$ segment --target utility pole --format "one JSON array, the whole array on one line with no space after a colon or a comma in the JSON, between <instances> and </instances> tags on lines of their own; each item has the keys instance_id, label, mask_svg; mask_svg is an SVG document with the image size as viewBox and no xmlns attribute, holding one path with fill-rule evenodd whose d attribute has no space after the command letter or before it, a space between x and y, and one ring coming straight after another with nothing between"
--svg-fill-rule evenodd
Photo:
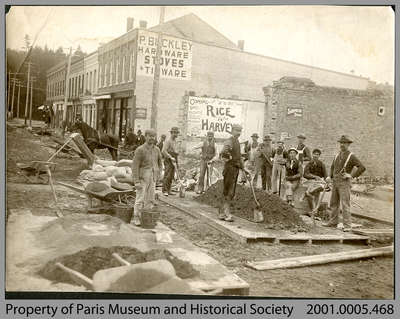
<instances>
[{"instance_id":1,"label":"utility pole","mask_svg":"<svg viewBox=\"0 0 400 319\"><path fill-rule=\"evenodd\" d=\"M11 111L11 120L14 116L13 117L14 106L14 102L15 90L16 80L17 82L16 75L18 74L15 74L13 80L12 78L13 83L12 96Z\"/></svg>"},{"instance_id":2,"label":"utility pole","mask_svg":"<svg viewBox=\"0 0 400 319\"><path fill-rule=\"evenodd\" d=\"M26 99L25 111L24 118L24 125L28 124L27 123L28 109L29 91L30 74L30 68L31 64L32 63L28 62L28 75L27 82Z\"/></svg>"},{"instance_id":3,"label":"utility pole","mask_svg":"<svg viewBox=\"0 0 400 319\"><path fill-rule=\"evenodd\" d=\"M64 105L63 116L62 120L65 121L67 120L67 106L69 91L69 79L71 63L72 55L72 47L70 47L70 49L68 61L66 79L65 83L66 89L65 87L64 101Z\"/></svg>"},{"instance_id":4,"label":"utility pole","mask_svg":"<svg viewBox=\"0 0 400 319\"><path fill-rule=\"evenodd\" d=\"M157 131L157 120L158 106L157 108L159 91L160 69L160 63L162 44L162 34L160 31L158 34L157 49L156 54L154 74L153 81L152 100L151 117L151 128ZM164 23L165 12L165 8L163 5L160 9L160 24Z\"/></svg>"},{"instance_id":5,"label":"utility pole","mask_svg":"<svg viewBox=\"0 0 400 319\"><path fill-rule=\"evenodd\" d=\"M17 107L17 118L21 117L20 116L20 93L21 83L22 82L18 81L18 92Z\"/></svg>"},{"instance_id":6,"label":"utility pole","mask_svg":"<svg viewBox=\"0 0 400 319\"><path fill-rule=\"evenodd\" d=\"M30 101L29 118L29 127L32 127L32 108L33 92L33 83L35 80L32 76L30 88L31 90L30 97Z\"/></svg>"}]
</instances>

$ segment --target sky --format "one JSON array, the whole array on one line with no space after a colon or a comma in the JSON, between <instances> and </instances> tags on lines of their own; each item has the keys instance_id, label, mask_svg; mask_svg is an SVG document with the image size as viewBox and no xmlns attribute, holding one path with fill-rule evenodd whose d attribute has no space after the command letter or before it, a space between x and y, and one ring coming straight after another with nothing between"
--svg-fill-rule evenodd
<instances>
[{"instance_id":1,"label":"sky","mask_svg":"<svg viewBox=\"0 0 400 319\"><path fill-rule=\"evenodd\" d=\"M327 69L366 77L379 83L394 84L394 13L390 7L348 6L179 6L166 6L165 22L189 13L195 14L235 43L239 40L245 40L245 51ZM138 27L140 20L146 20L149 28L159 23L160 8L156 6L78 6L14 6L6 16L6 48L19 49L24 48L24 37L27 33L33 40L37 34L36 45L56 49L61 46L67 53L70 46L75 49L80 45L83 51L89 53L97 50L99 43L108 41L125 33L127 17L134 17L134 27Z\"/></svg>"}]
</instances>

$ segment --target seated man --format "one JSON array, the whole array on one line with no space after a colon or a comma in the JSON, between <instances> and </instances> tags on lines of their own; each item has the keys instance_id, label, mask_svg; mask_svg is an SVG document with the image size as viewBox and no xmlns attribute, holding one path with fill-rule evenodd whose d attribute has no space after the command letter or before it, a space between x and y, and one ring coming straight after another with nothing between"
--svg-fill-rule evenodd
<instances>
[{"instance_id":1,"label":"seated man","mask_svg":"<svg viewBox=\"0 0 400 319\"><path fill-rule=\"evenodd\" d=\"M302 166L300 162L296 159L297 151L295 148L290 148L288 151L288 155L289 157L286 163L286 176L285 180L286 180L285 184L286 190L285 196L288 204L293 207L293 194L299 185L300 180L302 176Z\"/></svg>"},{"instance_id":2,"label":"seated man","mask_svg":"<svg viewBox=\"0 0 400 319\"><path fill-rule=\"evenodd\" d=\"M307 180L304 185L308 187L305 193L305 197L304 197L307 201L311 210L315 209L319 199L321 191L323 190L326 184L324 181L327 177L326 167L323 162L319 160L321 153L320 149L314 149L312 153L312 159L306 166L304 172L304 176Z\"/></svg>"}]
</instances>

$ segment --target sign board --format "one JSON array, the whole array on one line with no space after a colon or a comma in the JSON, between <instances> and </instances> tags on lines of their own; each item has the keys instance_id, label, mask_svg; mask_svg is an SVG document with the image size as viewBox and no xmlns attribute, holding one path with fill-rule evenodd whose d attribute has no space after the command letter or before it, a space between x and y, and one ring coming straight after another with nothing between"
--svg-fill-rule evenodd
<instances>
[{"instance_id":1,"label":"sign board","mask_svg":"<svg viewBox=\"0 0 400 319\"><path fill-rule=\"evenodd\" d=\"M160 78L164 78L180 80L191 80L192 55L193 43L185 39L176 38L169 36L163 35L160 60ZM137 67L137 75L154 77L154 74L157 49L158 33L140 30L138 36Z\"/></svg>"},{"instance_id":2,"label":"sign board","mask_svg":"<svg viewBox=\"0 0 400 319\"><path fill-rule=\"evenodd\" d=\"M303 109L301 108L288 107L287 110L287 116L302 117L303 115Z\"/></svg>"},{"instance_id":3,"label":"sign board","mask_svg":"<svg viewBox=\"0 0 400 319\"><path fill-rule=\"evenodd\" d=\"M146 119L147 117L147 109L145 108L136 108L135 113L135 119Z\"/></svg>"}]
</instances>

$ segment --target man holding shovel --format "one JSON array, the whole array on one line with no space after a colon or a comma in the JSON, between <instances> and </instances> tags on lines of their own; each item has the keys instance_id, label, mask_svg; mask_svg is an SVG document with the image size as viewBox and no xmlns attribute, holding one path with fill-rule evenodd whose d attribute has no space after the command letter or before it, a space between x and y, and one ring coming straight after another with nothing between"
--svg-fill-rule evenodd
<instances>
[{"instance_id":1,"label":"man holding shovel","mask_svg":"<svg viewBox=\"0 0 400 319\"><path fill-rule=\"evenodd\" d=\"M343 216L343 231L348 232L352 230L351 225L350 199L351 191L351 180L361 175L366 169L356 156L349 151L349 147L352 141L348 136L342 135L338 141L340 144L340 152L335 157L331 166L331 176L327 180L333 179L333 185L330 203L330 207L332 211L330 221L322 225L329 227L337 227L339 219L339 208L341 203ZM358 168L353 172L354 167Z\"/></svg>"},{"instance_id":2,"label":"man holding shovel","mask_svg":"<svg viewBox=\"0 0 400 319\"><path fill-rule=\"evenodd\" d=\"M267 189L270 193L272 185L271 182L272 168L273 164L271 158L272 158L272 154L271 137L268 135L263 138L263 143L260 143L256 160L256 168L257 170L253 180L254 187L257 185L258 173L261 173L262 184L262 188L265 192Z\"/></svg>"},{"instance_id":3,"label":"man holding shovel","mask_svg":"<svg viewBox=\"0 0 400 319\"><path fill-rule=\"evenodd\" d=\"M164 163L165 167L164 172L164 177L162 191L165 196L172 195L171 191L171 187L172 181L174 177L175 171L175 167L177 164L178 157L177 144L176 140L179 134L179 130L178 127L172 127L170 132L172 136L163 144L162 154L164 158Z\"/></svg>"},{"instance_id":4,"label":"man holding shovel","mask_svg":"<svg viewBox=\"0 0 400 319\"><path fill-rule=\"evenodd\" d=\"M277 194L279 189L279 196L280 194L281 183L284 178L286 160L288 156L286 151L284 149L284 142L282 141L278 141L277 143L277 147L276 149L272 151L273 164L272 171L272 190L273 194ZM279 185L278 187L278 183L279 181Z\"/></svg>"},{"instance_id":5,"label":"man holding shovel","mask_svg":"<svg viewBox=\"0 0 400 319\"><path fill-rule=\"evenodd\" d=\"M158 178L158 176L162 167L162 158L161 153L157 146L155 146L156 140L156 132L153 130L145 130L145 136L146 142L137 148L134 154L132 169L132 174L134 183L136 190L136 198L134 208L134 215L132 221L137 227L141 224L140 219L142 211L149 208L152 202L154 202L155 192L155 184Z\"/></svg>"},{"instance_id":6,"label":"man holding shovel","mask_svg":"<svg viewBox=\"0 0 400 319\"><path fill-rule=\"evenodd\" d=\"M222 206L219 211L219 219L231 222L234 221L230 212L230 207L235 195L237 181L239 172L242 168L246 174L250 175L248 171L244 169L243 159L241 155L240 144L238 140L239 136L241 135L242 129L241 125L233 123L231 133L232 136L225 142L222 150L220 154L225 163L223 173L223 201Z\"/></svg>"},{"instance_id":7,"label":"man holding shovel","mask_svg":"<svg viewBox=\"0 0 400 319\"><path fill-rule=\"evenodd\" d=\"M204 193L204 182L207 171L207 177L208 181L211 179L212 167L216 154L216 148L214 136L214 132L210 131L207 134L207 139L203 142L201 146L194 149L201 148L200 173L199 180L197 194Z\"/></svg>"}]
</instances>

